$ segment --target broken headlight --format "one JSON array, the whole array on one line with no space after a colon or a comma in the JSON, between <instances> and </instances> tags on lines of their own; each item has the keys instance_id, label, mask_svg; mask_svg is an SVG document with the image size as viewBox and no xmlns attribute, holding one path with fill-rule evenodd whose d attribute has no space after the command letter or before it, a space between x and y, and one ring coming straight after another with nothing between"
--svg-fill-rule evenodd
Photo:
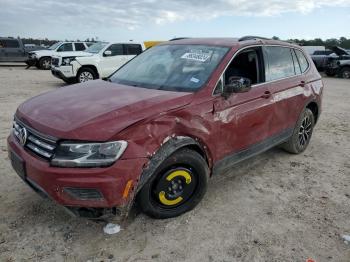
<instances>
[{"instance_id":1,"label":"broken headlight","mask_svg":"<svg viewBox=\"0 0 350 262\"><path fill-rule=\"evenodd\" d=\"M112 165L122 155L125 150L127 146L127 141L112 141L114 142L98 143L75 143L65 142L60 144L57 149L54 157L51 161L51 166L66 167L103 167Z\"/></svg>"}]
</instances>

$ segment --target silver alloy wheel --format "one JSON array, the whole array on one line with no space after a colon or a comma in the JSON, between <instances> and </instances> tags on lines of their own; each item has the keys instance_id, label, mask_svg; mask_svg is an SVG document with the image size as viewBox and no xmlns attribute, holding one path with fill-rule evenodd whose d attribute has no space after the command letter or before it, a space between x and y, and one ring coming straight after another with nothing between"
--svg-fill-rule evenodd
<instances>
[{"instance_id":1,"label":"silver alloy wheel","mask_svg":"<svg viewBox=\"0 0 350 262\"><path fill-rule=\"evenodd\" d=\"M82 71L79 76L79 81L80 83L88 81L95 79L94 78L91 72L86 71Z\"/></svg>"},{"instance_id":2,"label":"silver alloy wheel","mask_svg":"<svg viewBox=\"0 0 350 262\"><path fill-rule=\"evenodd\" d=\"M312 129L312 122L311 120L307 115L303 120L300 127L299 132L299 137L298 135L299 141L299 143L301 147L304 147L307 143L311 135Z\"/></svg>"},{"instance_id":3,"label":"silver alloy wheel","mask_svg":"<svg viewBox=\"0 0 350 262\"><path fill-rule=\"evenodd\" d=\"M344 71L343 72L342 77L346 79L349 79L350 77L350 71L346 70Z\"/></svg>"},{"instance_id":4,"label":"silver alloy wheel","mask_svg":"<svg viewBox=\"0 0 350 262\"><path fill-rule=\"evenodd\" d=\"M50 69L51 67L51 59L44 59L43 63L42 64L43 68L46 69Z\"/></svg>"}]
</instances>

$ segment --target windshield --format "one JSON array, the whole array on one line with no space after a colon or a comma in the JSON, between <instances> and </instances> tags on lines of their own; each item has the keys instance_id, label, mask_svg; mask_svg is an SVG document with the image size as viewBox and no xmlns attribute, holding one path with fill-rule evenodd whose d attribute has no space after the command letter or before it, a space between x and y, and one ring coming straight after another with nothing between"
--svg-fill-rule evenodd
<instances>
[{"instance_id":1,"label":"windshield","mask_svg":"<svg viewBox=\"0 0 350 262\"><path fill-rule=\"evenodd\" d=\"M137 86L145 88L166 90L171 91L175 91L194 92L204 85L208 79L228 50L228 48L224 47L197 45L161 45L149 49L136 57L117 71L110 79L113 82L126 85Z\"/></svg>"},{"instance_id":2,"label":"windshield","mask_svg":"<svg viewBox=\"0 0 350 262\"><path fill-rule=\"evenodd\" d=\"M61 43L62 42L58 42L52 45L47 49L52 50L53 50L57 48Z\"/></svg>"},{"instance_id":3,"label":"windshield","mask_svg":"<svg viewBox=\"0 0 350 262\"><path fill-rule=\"evenodd\" d=\"M84 51L91 53L97 53L103 49L108 43L104 42L100 42L96 43L92 45Z\"/></svg>"}]
</instances>

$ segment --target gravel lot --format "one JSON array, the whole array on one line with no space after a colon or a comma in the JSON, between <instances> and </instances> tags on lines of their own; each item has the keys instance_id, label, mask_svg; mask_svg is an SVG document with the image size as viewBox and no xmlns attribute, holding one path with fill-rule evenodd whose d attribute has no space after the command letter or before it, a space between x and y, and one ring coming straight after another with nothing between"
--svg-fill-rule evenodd
<instances>
[{"instance_id":1,"label":"gravel lot","mask_svg":"<svg viewBox=\"0 0 350 262\"><path fill-rule=\"evenodd\" d=\"M55 204L41 198L23 183L11 168L7 155L6 138L10 131L14 112L20 103L35 95L64 86L63 82L53 77L50 72L33 69L26 70L22 67L0 67L0 242L0 261L202 261L305 261L308 257L318 261L350 261L350 244L345 244L341 238L341 234L350 234L350 80L325 78L324 106L322 116L316 128L309 148L302 155L290 155L277 148L239 164L230 172L212 178L205 198L193 211L177 218L165 220L153 220L142 214L138 215L131 223L118 234L109 236L104 234L102 230L104 224L71 217Z\"/></svg>"}]
</instances>

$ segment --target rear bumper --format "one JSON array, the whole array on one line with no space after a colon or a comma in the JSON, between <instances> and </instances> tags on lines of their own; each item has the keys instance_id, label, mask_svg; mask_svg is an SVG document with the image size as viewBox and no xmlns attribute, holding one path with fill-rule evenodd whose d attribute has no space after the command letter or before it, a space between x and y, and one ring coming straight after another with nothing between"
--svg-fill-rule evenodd
<instances>
[{"instance_id":1,"label":"rear bumper","mask_svg":"<svg viewBox=\"0 0 350 262\"><path fill-rule=\"evenodd\" d=\"M148 159L142 158L123 160L119 160L111 166L106 168L62 168L50 166L49 162L40 159L25 149L18 143L16 138L12 134L7 138L9 152L13 152L24 161L26 177L23 180L40 195L49 197L59 204L74 210L81 208L89 209L103 209L118 208L122 209L128 206L131 200L133 200L132 193L133 188L136 188L136 184L144 166ZM132 181L132 187L126 197L124 194L128 181ZM90 190L98 198L86 197L84 190ZM83 194L75 193L71 189L82 193Z\"/></svg>"}]
</instances>

